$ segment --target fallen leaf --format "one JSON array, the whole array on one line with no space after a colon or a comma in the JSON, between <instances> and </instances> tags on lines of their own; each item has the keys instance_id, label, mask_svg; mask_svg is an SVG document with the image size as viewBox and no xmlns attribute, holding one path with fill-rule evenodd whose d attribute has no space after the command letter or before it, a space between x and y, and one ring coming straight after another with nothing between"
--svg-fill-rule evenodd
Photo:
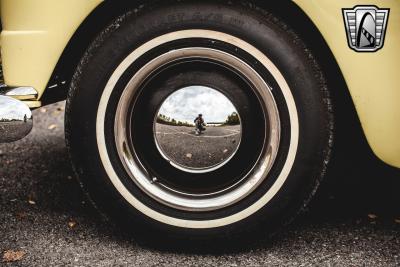
<instances>
[{"instance_id":1,"label":"fallen leaf","mask_svg":"<svg viewBox=\"0 0 400 267\"><path fill-rule=\"evenodd\" d=\"M26 253L22 251L18 251L8 250L4 252L3 257L3 262L14 262L19 261L23 258Z\"/></svg>"},{"instance_id":2,"label":"fallen leaf","mask_svg":"<svg viewBox=\"0 0 400 267\"><path fill-rule=\"evenodd\" d=\"M53 130L57 128L57 125L55 124L51 124L48 128L49 130Z\"/></svg>"},{"instance_id":3,"label":"fallen leaf","mask_svg":"<svg viewBox=\"0 0 400 267\"><path fill-rule=\"evenodd\" d=\"M68 223L68 227L72 229L76 227L77 223L76 221L72 220L71 219Z\"/></svg>"},{"instance_id":4,"label":"fallen leaf","mask_svg":"<svg viewBox=\"0 0 400 267\"><path fill-rule=\"evenodd\" d=\"M27 216L28 215L24 212L17 212L16 215L17 218L20 219L25 219Z\"/></svg>"},{"instance_id":5,"label":"fallen leaf","mask_svg":"<svg viewBox=\"0 0 400 267\"><path fill-rule=\"evenodd\" d=\"M55 116L59 116L61 113L62 112L58 110L54 110L56 111L53 111L52 115Z\"/></svg>"},{"instance_id":6,"label":"fallen leaf","mask_svg":"<svg viewBox=\"0 0 400 267\"><path fill-rule=\"evenodd\" d=\"M191 159L193 155L190 153L186 154L187 159L188 158Z\"/></svg>"},{"instance_id":7,"label":"fallen leaf","mask_svg":"<svg viewBox=\"0 0 400 267\"><path fill-rule=\"evenodd\" d=\"M374 214L368 214L368 218L373 220L378 218L378 216Z\"/></svg>"}]
</instances>

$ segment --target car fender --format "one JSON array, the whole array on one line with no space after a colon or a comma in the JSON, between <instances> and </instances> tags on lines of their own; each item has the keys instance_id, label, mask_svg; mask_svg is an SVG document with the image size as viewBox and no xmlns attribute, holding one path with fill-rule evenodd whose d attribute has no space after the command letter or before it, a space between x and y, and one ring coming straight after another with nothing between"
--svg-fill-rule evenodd
<instances>
[{"instance_id":1,"label":"car fender","mask_svg":"<svg viewBox=\"0 0 400 267\"><path fill-rule=\"evenodd\" d=\"M393 166L400 167L400 106L398 102L400 98L399 84L400 54L398 50L400 41L400 2L396 0L388 0L384 1L374 0L359 1L355 0L293 0L299 7L308 16L318 29L330 48L344 77L354 103L366 137L372 149L379 158ZM57 63L72 36L83 22L103 0L1 0L1 14L3 29L1 36L2 61L5 83L9 86L30 86L38 90L38 101L45 91ZM342 13L342 8L351 8L360 4L377 6L381 8L390 8L390 12L384 47L375 53L359 53L349 48ZM343 88L331 88L335 90L346 90Z\"/></svg>"}]
</instances>

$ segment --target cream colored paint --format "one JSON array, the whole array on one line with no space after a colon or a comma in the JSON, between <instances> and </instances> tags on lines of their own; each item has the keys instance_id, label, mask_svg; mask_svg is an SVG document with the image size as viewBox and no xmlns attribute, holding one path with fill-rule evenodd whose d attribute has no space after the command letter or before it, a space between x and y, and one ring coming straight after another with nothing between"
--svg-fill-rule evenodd
<instances>
[{"instance_id":1,"label":"cream colored paint","mask_svg":"<svg viewBox=\"0 0 400 267\"><path fill-rule=\"evenodd\" d=\"M4 74L6 84L12 86L33 86L39 93L39 97L42 95L45 89L55 67L62 53L71 37L82 22L102 0L1 0L1 15L3 26L3 31L1 34L2 61Z\"/></svg>"},{"instance_id":2,"label":"cream colored paint","mask_svg":"<svg viewBox=\"0 0 400 267\"><path fill-rule=\"evenodd\" d=\"M400 0L394 0L294 0L305 12L320 30L334 54L347 83L368 141L376 155L389 164L400 167L400 70ZM1 0L1 13L4 30L1 35L3 64L5 80L8 85L15 86L32 86L39 91L39 98L43 93L60 56L77 28L82 22L102 0ZM351 8L358 4L372 4L384 8L391 8L387 33L384 48L376 53L358 53L348 48L341 8ZM342 88L333 88L333 90L345 90Z\"/></svg>"},{"instance_id":3,"label":"cream colored paint","mask_svg":"<svg viewBox=\"0 0 400 267\"><path fill-rule=\"evenodd\" d=\"M346 81L357 110L364 131L368 141L375 154L388 164L400 167L400 0L367 0L363 1L351 0L294 0L303 9L319 29L333 52ZM349 49L342 14L342 8L352 8L359 4L368 5L375 5L381 8L390 8L389 22L383 49L373 53L358 53ZM343 90L343 88L333 88L333 90Z\"/></svg>"}]
</instances>

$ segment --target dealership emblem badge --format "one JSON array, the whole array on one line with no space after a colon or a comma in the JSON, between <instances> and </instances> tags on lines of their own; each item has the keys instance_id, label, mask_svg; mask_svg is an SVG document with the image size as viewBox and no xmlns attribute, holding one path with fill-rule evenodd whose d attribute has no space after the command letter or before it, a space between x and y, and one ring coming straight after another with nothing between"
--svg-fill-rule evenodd
<instances>
[{"instance_id":1,"label":"dealership emblem badge","mask_svg":"<svg viewBox=\"0 0 400 267\"><path fill-rule=\"evenodd\" d=\"M350 48L358 52L374 52L382 48L384 44L384 40L389 16L389 9L381 9L374 6L357 6L352 9L343 9L343 15L347 32L348 43Z\"/></svg>"}]
</instances>

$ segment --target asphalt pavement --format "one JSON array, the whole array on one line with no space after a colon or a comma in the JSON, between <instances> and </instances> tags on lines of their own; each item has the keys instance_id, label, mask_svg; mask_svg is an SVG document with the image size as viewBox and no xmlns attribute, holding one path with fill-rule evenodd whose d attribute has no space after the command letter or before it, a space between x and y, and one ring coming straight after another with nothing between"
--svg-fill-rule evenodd
<instances>
[{"instance_id":1,"label":"asphalt pavement","mask_svg":"<svg viewBox=\"0 0 400 267\"><path fill-rule=\"evenodd\" d=\"M126 234L119 228L103 220L86 200L74 178L64 139L63 124L64 102L34 111L35 123L33 132L25 139L15 143L0 145L0 266L264 266L400 266L400 172L373 161L364 162L357 168L348 172L346 176L337 177L333 182L328 180L307 212L284 231L271 240L262 237L252 245L241 250L211 253L195 247L180 247L174 244L161 248L156 245L157 239L145 244Z\"/></svg>"}]
</instances>

